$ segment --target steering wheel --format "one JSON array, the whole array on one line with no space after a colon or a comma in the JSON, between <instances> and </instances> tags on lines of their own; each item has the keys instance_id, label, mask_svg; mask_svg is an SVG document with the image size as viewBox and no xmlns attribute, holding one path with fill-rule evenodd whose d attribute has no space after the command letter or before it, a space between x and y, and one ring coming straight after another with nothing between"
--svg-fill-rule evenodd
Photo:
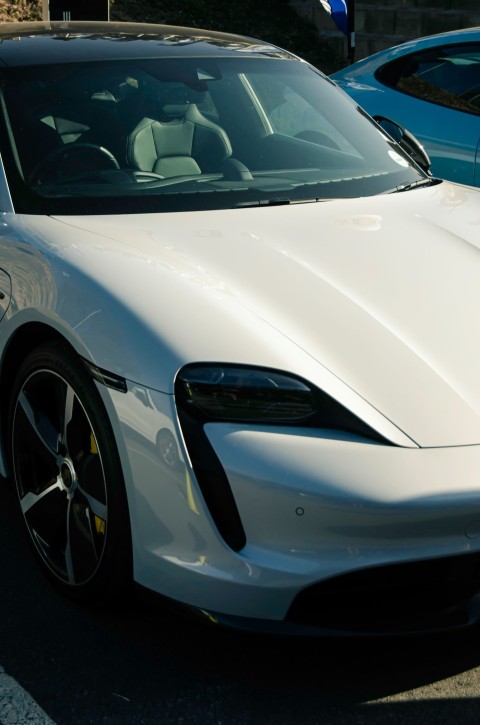
<instances>
[{"instance_id":1,"label":"steering wheel","mask_svg":"<svg viewBox=\"0 0 480 725\"><path fill-rule=\"evenodd\" d=\"M28 182L31 186L48 183L62 183L65 179L91 172L92 170L105 169L120 169L120 165L114 155L104 147L90 142L79 142L60 147L46 157L40 160L29 175Z\"/></svg>"}]
</instances>

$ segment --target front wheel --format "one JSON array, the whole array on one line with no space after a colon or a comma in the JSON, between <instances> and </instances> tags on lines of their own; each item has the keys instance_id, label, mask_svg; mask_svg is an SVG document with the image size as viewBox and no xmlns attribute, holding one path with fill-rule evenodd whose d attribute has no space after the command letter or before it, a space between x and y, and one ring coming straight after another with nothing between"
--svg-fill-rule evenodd
<instances>
[{"instance_id":1,"label":"front wheel","mask_svg":"<svg viewBox=\"0 0 480 725\"><path fill-rule=\"evenodd\" d=\"M122 472L109 420L99 394L81 361L61 342L53 342L41 346L31 353L20 368L13 387L9 416L10 464L25 525L39 564L46 575L64 593L77 600L94 604L106 601L126 590L131 579L131 543L128 510Z\"/></svg>"}]
</instances>

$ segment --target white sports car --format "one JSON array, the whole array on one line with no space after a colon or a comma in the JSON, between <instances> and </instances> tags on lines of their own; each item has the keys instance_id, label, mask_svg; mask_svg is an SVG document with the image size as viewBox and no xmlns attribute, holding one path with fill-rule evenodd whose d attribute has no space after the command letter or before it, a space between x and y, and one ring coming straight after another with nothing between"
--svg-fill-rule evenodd
<instances>
[{"instance_id":1,"label":"white sports car","mask_svg":"<svg viewBox=\"0 0 480 725\"><path fill-rule=\"evenodd\" d=\"M132 581L232 626L296 632L416 632L462 627L477 621L480 579L480 191L434 180L324 75L295 56L261 41L204 31L162 26L78 23L25 23L0 26L0 308L1 474L13 480L29 537L40 566L62 592L93 604L124 595Z\"/></svg>"}]
</instances>

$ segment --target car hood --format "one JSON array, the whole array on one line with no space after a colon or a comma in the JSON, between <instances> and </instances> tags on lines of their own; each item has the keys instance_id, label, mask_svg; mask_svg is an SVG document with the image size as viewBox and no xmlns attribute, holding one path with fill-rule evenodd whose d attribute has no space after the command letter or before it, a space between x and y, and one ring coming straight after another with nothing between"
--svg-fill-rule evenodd
<instances>
[{"instance_id":1,"label":"car hood","mask_svg":"<svg viewBox=\"0 0 480 725\"><path fill-rule=\"evenodd\" d=\"M465 187L442 183L432 187L376 197L289 206L175 214L58 218L61 222L96 235L83 235L84 244L109 252L110 259L126 258L115 275L123 286L128 278L129 298L146 305L157 299L156 315L171 346L176 346L179 364L199 360L269 363L255 352L254 321L262 321L290 346L294 345L373 406L421 446L466 445L480 442L480 336L477 331L480 306L480 193ZM301 374L286 354L282 366ZM272 358L270 365L278 366L280 358ZM237 310L229 328L226 321Z\"/></svg>"}]
</instances>

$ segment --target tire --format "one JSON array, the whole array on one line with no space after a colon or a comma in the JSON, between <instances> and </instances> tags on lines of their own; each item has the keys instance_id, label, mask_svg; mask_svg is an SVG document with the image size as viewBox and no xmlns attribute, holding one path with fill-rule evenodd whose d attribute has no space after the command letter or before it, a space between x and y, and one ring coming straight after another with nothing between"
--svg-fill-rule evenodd
<instances>
[{"instance_id":1,"label":"tire","mask_svg":"<svg viewBox=\"0 0 480 725\"><path fill-rule=\"evenodd\" d=\"M94 605L104 604L127 593L132 579L132 551L127 501L120 463L110 423L98 391L82 363L64 343L56 341L44 344L33 351L21 366L14 383L8 418L10 465L24 522L38 562L44 573L62 593L78 601Z\"/></svg>"}]
</instances>

